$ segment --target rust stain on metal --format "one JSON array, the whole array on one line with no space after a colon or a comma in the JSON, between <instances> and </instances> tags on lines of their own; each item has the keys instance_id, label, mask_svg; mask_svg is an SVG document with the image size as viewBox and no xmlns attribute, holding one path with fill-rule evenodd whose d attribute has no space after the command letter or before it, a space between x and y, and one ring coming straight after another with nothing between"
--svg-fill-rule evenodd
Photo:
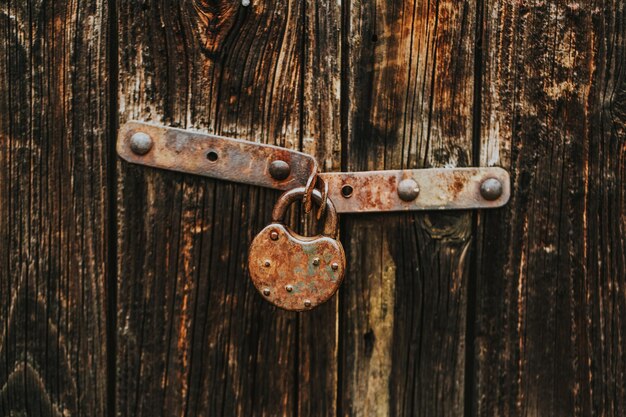
<instances>
[{"instance_id":1,"label":"rust stain on metal","mask_svg":"<svg viewBox=\"0 0 626 417\"><path fill-rule=\"evenodd\" d=\"M127 122L120 130L117 146L118 154L128 162L159 168L282 190L289 190L306 185L316 168L316 161L312 156L296 151L279 147L139 122ZM337 212L342 213L497 208L506 204L510 197L510 179L507 170L495 167L480 168L446 168L335 173L319 173L320 178L328 185L329 197L335 204ZM133 149L132 136L139 133L147 135L153 142L144 154ZM485 192L481 193L481 186L487 179L493 179L502 184L502 192L485 199ZM414 180L420 193L414 198L398 191L398 186L404 180Z\"/></svg>"},{"instance_id":2,"label":"rust stain on metal","mask_svg":"<svg viewBox=\"0 0 626 417\"><path fill-rule=\"evenodd\" d=\"M250 276L255 287L266 300L283 309L294 311L310 310L329 300L337 291L344 277L346 266L345 254L341 243L334 238L337 231L337 215L332 201L328 201L326 212L326 222L323 235L310 237L300 236L281 223L288 206L296 200L302 198L306 188L301 187L283 194L273 212L273 223L263 229L255 238L250 246L248 262ZM313 197L318 204L322 201L321 193L315 189Z\"/></svg>"},{"instance_id":3,"label":"rust stain on metal","mask_svg":"<svg viewBox=\"0 0 626 417\"><path fill-rule=\"evenodd\" d=\"M121 127L118 138L117 151L122 158L129 162L186 173L195 174L235 182L243 182L254 185L283 190L287 190L304 185L315 167L315 161L312 156L289 149L237 139L233 139L180 129L159 126L141 122L129 122ZM136 132L148 135L154 141L150 150L144 156L133 152L131 139ZM278 160L285 162L291 169L285 179L275 179L270 172L271 163Z\"/></svg>"},{"instance_id":4,"label":"rust stain on metal","mask_svg":"<svg viewBox=\"0 0 626 417\"><path fill-rule=\"evenodd\" d=\"M459 177L459 175L455 175L450 183L449 189L450 193L454 196L457 196L463 189L467 183L467 179Z\"/></svg>"},{"instance_id":5,"label":"rust stain on metal","mask_svg":"<svg viewBox=\"0 0 626 417\"><path fill-rule=\"evenodd\" d=\"M261 231L254 240L249 251L249 271L253 284L266 300L283 309L294 311L302 311L311 309L327 301L336 293L342 282L345 270L345 255L339 242L327 236L311 237L299 236L282 224L271 224ZM271 235L272 231L278 234L278 240L272 240ZM265 266L265 259L270 259L270 267ZM304 305L306 300L311 301L309 306Z\"/></svg>"},{"instance_id":6,"label":"rust stain on metal","mask_svg":"<svg viewBox=\"0 0 626 417\"><path fill-rule=\"evenodd\" d=\"M344 173L324 173L320 175L329 185L329 197L334 202L338 213L406 211L464 209L501 207L507 203L510 197L510 181L508 172L500 168L458 168L450 169L444 168L413 170L398 170ZM496 178L504 185L501 197L489 202L481 196L480 187L486 178ZM411 201L403 201L398 192L398 185L405 179L413 179L419 187L419 194ZM354 188L350 198L344 197L341 192L342 187L347 184Z\"/></svg>"}]
</instances>

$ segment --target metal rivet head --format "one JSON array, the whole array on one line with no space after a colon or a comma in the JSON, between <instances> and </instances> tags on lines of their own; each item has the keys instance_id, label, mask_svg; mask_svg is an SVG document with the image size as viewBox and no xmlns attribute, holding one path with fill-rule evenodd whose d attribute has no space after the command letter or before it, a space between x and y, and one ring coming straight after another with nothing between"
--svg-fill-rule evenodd
<instances>
[{"instance_id":1,"label":"metal rivet head","mask_svg":"<svg viewBox=\"0 0 626 417\"><path fill-rule=\"evenodd\" d=\"M318 258L314 258L312 263L313 263L314 266L319 266L320 262L320 259Z\"/></svg>"},{"instance_id":2,"label":"metal rivet head","mask_svg":"<svg viewBox=\"0 0 626 417\"><path fill-rule=\"evenodd\" d=\"M263 295L268 296L269 296L271 292L269 288L265 288L264 290L263 288Z\"/></svg>"},{"instance_id":3,"label":"metal rivet head","mask_svg":"<svg viewBox=\"0 0 626 417\"><path fill-rule=\"evenodd\" d=\"M397 192L399 196L403 201L408 202L415 200L418 196L420 191L419 186L414 179L404 179L398 184Z\"/></svg>"},{"instance_id":4,"label":"metal rivet head","mask_svg":"<svg viewBox=\"0 0 626 417\"><path fill-rule=\"evenodd\" d=\"M264 266L266 267L270 267L271 266L271 262L269 260L265 260L264 262Z\"/></svg>"},{"instance_id":5,"label":"metal rivet head","mask_svg":"<svg viewBox=\"0 0 626 417\"><path fill-rule=\"evenodd\" d=\"M333 263L331 267L332 267L332 269L336 271L337 270L339 269L339 264L335 262L336 263Z\"/></svg>"},{"instance_id":6,"label":"metal rivet head","mask_svg":"<svg viewBox=\"0 0 626 417\"><path fill-rule=\"evenodd\" d=\"M292 292L293 290L293 286L291 285L287 285L285 288L287 292Z\"/></svg>"},{"instance_id":7,"label":"metal rivet head","mask_svg":"<svg viewBox=\"0 0 626 417\"><path fill-rule=\"evenodd\" d=\"M250 0L242 0L241 2L242 6L247 7L250 5Z\"/></svg>"},{"instance_id":8,"label":"metal rivet head","mask_svg":"<svg viewBox=\"0 0 626 417\"><path fill-rule=\"evenodd\" d=\"M287 162L280 160L276 160L271 163L269 168L269 172L272 178L279 181L286 180L289 176L291 171L290 166Z\"/></svg>"},{"instance_id":9,"label":"metal rivet head","mask_svg":"<svg viewBox=\"0 0 626 417\"><path fill-rule=\"evenodd\" d=\"M143 132L137 132L132 135L130 139L130 147L133 152L138 155L144 155L148 153L152 149L153 145L153 141L151 137L147 134Z\"/></svg>"},{"instance_id":10,"label":"metal rivet head","mask_svg":"<svg viewBox=\"0 0 626 417\"><path fill-rule=\"evenodd\" d=\"M492 201L496 200L502 196L503 192L503 187L501 182L497 179L493 178L490 178L482 182L480 189L481 194L483 198L487 200Z\"/></svg>"},{"instance_id":11,"label":"metal rivet head","mask_svg":"<svg viewBox=\"0 0 626 417\"><path fill-rule=\"evenodd\" d=\"M270 236L271 240L275 240L274 241L278 240L279 236L278 232L274 231L273 230L270 234Z\"/></svg>"},{"instance_id":12,"label":"metal rivet head","mask_svg":"<svg viewBox=\"0 0 626 417\"><path fill-rule=\"evenodd\" d=\"M310 308L311 306L311 302L310 300L306 300L304 301L304 305L306 308Z\"/></svg>"}]
</instances>

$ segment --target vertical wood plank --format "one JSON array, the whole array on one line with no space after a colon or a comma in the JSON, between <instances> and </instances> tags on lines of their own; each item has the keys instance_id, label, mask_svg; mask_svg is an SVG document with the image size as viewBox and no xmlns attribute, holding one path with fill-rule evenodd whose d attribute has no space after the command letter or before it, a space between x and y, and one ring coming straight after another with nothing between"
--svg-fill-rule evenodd
<instances>
[{"instance_id":1,"label":"vertical wood plank","mask_svg":"<svg viewBox=\"0 0 626 417\"><path fill-rule=\"evenodd\" d=\"M304 2L303 73L302 128L302 150L317 157L322 171L341 171L341 2L329 0L308 0ZM327 303L314 311L299 315L298 346L299 350L298 395L298 416L336 416L338 388L338 310L339 297L336 296ZM308 234L314 233L309 226Z\"/></svg>"},{"instance_id":2,"label":"vertical wood plank","mask_svg":"<svg viewBox=\"0 0 626 417\"><path fill-rule=\"evenodd\" d=\"M105 416L109 406L107 399L106 340L107 218L108 202L107 193L109 134L108 129L108 40L107 1L62 2L21 1L0 3L0 264L0 415L75 416Z\"/></svg>"},{"instance_id":3,"label":"vertical wood plank","mask_svg":"<svg viewBox=\"0 0 626 417\"><path fill-rule=\"evenodd\" d=\"M254 188L119 163L119 305L118 415L173 415L274 416L333 412L336 401L336 334L326 332L327 321L336 316L336 306L330 305L306 318L270 307L256 292L245 271L247 248L252 238L267 222L278 194ZM298 149L321 155L337 147L333 130L337 123L329 100L336 100L312 89L317 82L331 85L337 77L325 72L302 72L303 61L322 63L336 54L336 45L305 47L302 39L327 12L310 8L301 1L276 2L254 1L246 8L238 1L195 1L179 2L120 3L120 105L123 121L133 119L147 120ZM312 41L332 43L332 26ZM338 165L330 160L328 168Z\"/></svg>"},{"instance_id":4,"label":"vertical wood plank","mask_svg":"<svg viewBox=\"0 0 626 417\"><path fill-rule=\"evenodd\" d=\"M339 414L346 415L460 416L464 414L464 375L468 257L472 218L466 213L354 216L345 220L343 231L349 260L349 272L342 291L340 355L341 394ZM472 161L472 123L475 17L475 3L471 1L354 1L344 3L343 135L346 170L368 170L468 166Z\"/></svg>"},{"instance_id":5,"label":"vertical wood plank","mask_svg":"<svg viewBox=\"0 0 626 417\"><path fill-rule=\"evenodd\" d=\"M622 68L626 58L625 16L626 8L622 2L608 1L484 1L481 164L508 166L513 174L513 198L508 207L481 217L477 273L476 383L474 413L481 416L526 415L555 416L620 416L626 407L626 363L624 359L626 260L624 211L625 207L626 171L625 112L626 85Z\"/></svg>"}]
</instances>

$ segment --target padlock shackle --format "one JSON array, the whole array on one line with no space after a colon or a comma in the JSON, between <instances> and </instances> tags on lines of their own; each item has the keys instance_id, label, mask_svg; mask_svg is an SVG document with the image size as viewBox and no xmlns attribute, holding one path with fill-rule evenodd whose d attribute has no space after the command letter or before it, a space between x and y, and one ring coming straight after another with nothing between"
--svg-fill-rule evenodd
<instances>
[{"instance_id":1,"label":"padlock shackle","mask_svg":"<svg viewBox=\"0 0 626 417\"><path fill-rule=\"evenodd\" d=\"M306 192L306 187L297 187L286 192L280 196L272 212L272 221L276 223L282 223L288 208L291 204L298 200L302 200ZM335 238L337 234L338 224L338 216L334 205L331 199L327 197L327 204L325 212L325 222L323 231L323 235L328 237ZM322 193L316 189L312 193L313 199L318 206L321 205L323 198Z\"/></svg>"}]
</instances>

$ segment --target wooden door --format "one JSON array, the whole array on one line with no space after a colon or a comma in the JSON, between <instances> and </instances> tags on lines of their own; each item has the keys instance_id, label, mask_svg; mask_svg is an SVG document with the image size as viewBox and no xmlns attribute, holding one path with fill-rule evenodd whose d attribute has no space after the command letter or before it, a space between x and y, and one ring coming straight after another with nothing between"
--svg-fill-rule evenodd
<instances>
[{"instance_id":1,"label":"wooden door","mask_svg":"<svg viewBox=\"0 0 626 417\"><path fill-rule=\"evenodd\" d=\"M0 6L0 416L624 416L626 406L626 4L607 0L356 0L4 1ZM278 193L254 187L130 165L117 158L115 144L118 125L130 120L143 120L302 150L316 156L325 172L436 167L502 166L511 172L513 196L507 207L491 211L361 215L341 216L341 236L348 258L348 273L339 294L320 309L302 314L279 311L259 298L246 274L246 250L254 234L267 224Z\"/></svg>"}]
</instances>

